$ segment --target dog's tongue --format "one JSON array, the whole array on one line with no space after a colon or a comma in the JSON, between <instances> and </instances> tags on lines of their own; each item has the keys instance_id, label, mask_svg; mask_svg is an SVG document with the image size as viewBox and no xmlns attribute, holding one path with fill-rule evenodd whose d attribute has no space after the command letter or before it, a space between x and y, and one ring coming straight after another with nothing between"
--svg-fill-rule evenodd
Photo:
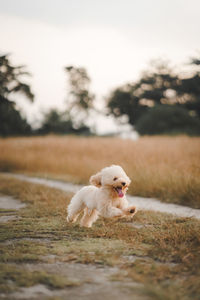
<instances>
[{"instance_id":1,"label":"dog's tongue","mask_svg":"<svg viewBox=\"0 0 200 300\"><path fill-rule=\"evenodd\" d=\"M124 195L121 188L117 188L118 195L119 197L123 197Z\"/></svg>"}]
</instances>

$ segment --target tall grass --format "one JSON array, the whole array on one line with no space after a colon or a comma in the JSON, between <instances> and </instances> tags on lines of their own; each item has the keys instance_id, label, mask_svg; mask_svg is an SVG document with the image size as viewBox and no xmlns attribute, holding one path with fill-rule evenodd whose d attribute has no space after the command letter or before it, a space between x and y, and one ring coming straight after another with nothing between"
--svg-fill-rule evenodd
<instances>
[{"instance_id":1,"label":"tall grass","mask_svg":"<svg viewBox=\"0 0 200 300\"><path fill-rule=\"evenodd\" d=\"M132 183L129 192L134 195L152 197L156 197L164 201L181 203L195 207L200 207L200 138L183 136L175 137L142 137L137 141L123 140L116 138L103 138L93 137L89 138L77 137L72 137L49 136L45 137L17 138L0 139L0 171L20 172L69 180L78 183L87 183L90 176L104 167L113 164L118 164L122 166L131 179Z\"/></svg>"}]
</instances>

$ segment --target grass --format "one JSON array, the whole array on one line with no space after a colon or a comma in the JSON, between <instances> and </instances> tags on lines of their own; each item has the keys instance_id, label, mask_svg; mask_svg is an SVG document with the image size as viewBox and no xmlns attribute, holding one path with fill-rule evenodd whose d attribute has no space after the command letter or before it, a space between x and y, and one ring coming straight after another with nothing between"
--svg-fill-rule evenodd
<instances>
[{"instance_id":1,"label":"grass","mask_svg":"<svg viewBox=\"0 0 200 300\"><path fill-rule=\"evenodd\" d=\"M69 224L65 222L66 213L65 208L71 196L55 189L19 181L0 176L0 193L12 195L29 205L15 213L21 218L1 225L0 238L1 242L0 259L0 287L2 292L15 290L22 286L26 287L39 283L44 284L52 288L62 288L77 284L65 276L61 276L55 272L30 271L25 268L26 263L35 265L47 261L51 263L52 255L57 262L67 263L65 262L119 267L119 273L109 279L120 281L130 280L142 284L139 292L148 294L149 299L166 299L170 300L181 299L199 299L200 289L199 285L200 275L200 221L189 218L178 218L165 214L150 212L138 212L133 221L123 220L109 220L99 219L91 229L82 228L75 224ZM142 225L140 229L134 227L134 222Z\"/></svg>"},{"instance_id":2,"label":"grass","mask_svg":"<svg viewBox=\"0 0 200 300\"><path fill-rule=\"evenodd\" d=\"M29 271L14 265L7 264L0 264L0 291L8 293L8 291L10 292L15 291L20 287L28 287L33 286L37 284L43 284L47 286L52 289L59 289L67 287L77 286L79 282L72 281L65 277L61 276L57 274L50 274L44 271ZM14 284L10 284L11 281Z\"/></svg>"},{"instance_id":3,"label":"grass","mask_svg":"<svg viewBox=\"0 0 200 300\"><path fill-rule=\"evenodd\" d=\"M113 164L118 164L122 166L132 180L129 193L140 196L149 197L155 197L167 202L179 203L193 207L200 208L200 138L183 136L175 137L143 137L136 141L124 140L116 138L99 138L93 137L89 138L79 137L69 137L49 136L45 137L17 138L0 139L0 171L25 173L38 176L42 176L71 181L77 183L88 183L89 177L103 167Z\"/></svg>"}]
</instances>

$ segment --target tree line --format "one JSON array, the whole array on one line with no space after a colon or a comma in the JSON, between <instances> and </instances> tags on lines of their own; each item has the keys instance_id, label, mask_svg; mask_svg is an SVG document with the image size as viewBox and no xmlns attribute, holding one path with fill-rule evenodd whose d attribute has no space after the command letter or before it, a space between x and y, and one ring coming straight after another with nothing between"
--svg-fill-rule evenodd
<instances>
[{"instance_id":1,"label":"tree line","mask_svg":"<svg viewBox=\"0 0 200 300\"><path fill-rule=\"evenodd\" d=\"M128 123L132 125L140 134L173 134L184 133L192 135L200 135L200 58L196 57L190 60L188 64L189 70L185 73L179 72L169 67L169 64L161 60L154 61L138 80L116 88L106 97L105 103L107 115L112 115L120 121L125 115ZM55 109L51 109L44 114L40 128L34 130L20 113L13 98L14 94L23 94L30 102L34 102L34 95L30 86L23 79L30 75L25 66L12 66L9 55L0 55L0 136L7 136L41 134L55 133L60 134L91 134L91 130L86 124L87 117L95 111L94 102L95 96L90 91L90 85L91 81L85 68L70 66L65 67L64 70L68 79L69 91L66 104L66 108L62 113Z\"/></svg>"},{"instance_id":2,"label":"tree line","mask_svg":"<svg viewBox=\"0 0 200 300\"><path fill-rule=\"evenodd\" d=\"M133 83L129 83L115 89L108 98L107 105L110 113L119 118L124 115L128 116L129 123L134 126L137 131L141 134L165 134L187 133L193 135L200 134L200 67L200 59L194 57L189 63L190 68L189 74L176 73L169 67L167 63L159 60L153 62L149 69L143 73L140 79Z\"/></svg>"}]
</instances>

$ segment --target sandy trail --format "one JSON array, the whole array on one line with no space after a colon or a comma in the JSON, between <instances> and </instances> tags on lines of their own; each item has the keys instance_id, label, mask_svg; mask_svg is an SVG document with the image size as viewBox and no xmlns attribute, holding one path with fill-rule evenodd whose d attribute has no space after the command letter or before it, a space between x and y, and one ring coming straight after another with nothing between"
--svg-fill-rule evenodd
<instances>
[{"instance_id":1,"label":"sandy trail","mask_svg":"<svg viewBox=\"0 0 200 300\"><path fill-rule=\"evenodd\" d=\"M15 211L20 209L26 207L26 204L23 203L17 199L14 198L10 196L0 194L0 209L7 210L7 211L12 210L10 211L14 210ZM18 218L17 216L12 214L13 215L5 215L1 214L0 219L0 223L6 223L6 222L14 220Z\"/></svg>"}]
</instances>

